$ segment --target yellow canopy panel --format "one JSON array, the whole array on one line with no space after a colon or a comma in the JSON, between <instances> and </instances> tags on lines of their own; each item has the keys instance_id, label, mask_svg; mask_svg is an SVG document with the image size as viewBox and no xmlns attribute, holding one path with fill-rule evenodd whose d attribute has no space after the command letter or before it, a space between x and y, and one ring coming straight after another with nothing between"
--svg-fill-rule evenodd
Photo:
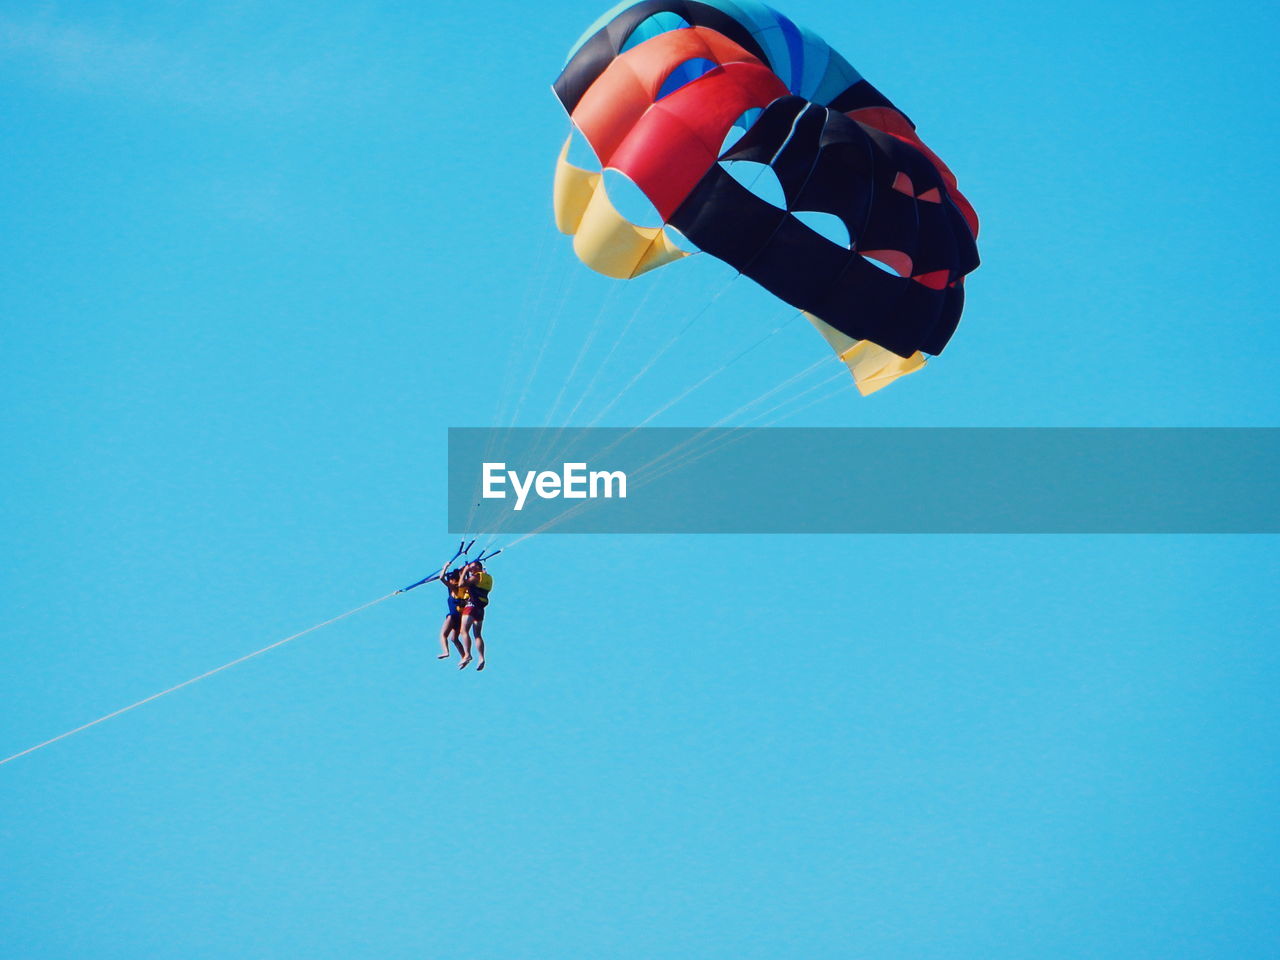
<instances>
[{"instance_id":1,"label":"yellow canopy panel","mask_svg":"<svg viewBox=\"0 0 1280 960\"><path fill-rule=\"evenodd\" d=\"M574 252L590 268L612 278L627 279L689 255L674 244L663 228L641 228L625 219L613 206L605 190L601 174L588 171L570 164L567 159L570 141L566 140L558 159L554 189L554 206L557 227L562 233L574 236Z\"/></svg>"},{"instance_id":2,"label":"yellow canopy panel","mask_svg":"<svg viewBox=\"0 0 1280 960\"><path fill-rule=\"evenodd\" d=\"M805 315L824 337L850 370L860 393L865 396L885 387L894 380L922 369L926 363L924 355L918 351L904 358L868 340L855 340L806 311Z\"/></svg>"}]
</instances>

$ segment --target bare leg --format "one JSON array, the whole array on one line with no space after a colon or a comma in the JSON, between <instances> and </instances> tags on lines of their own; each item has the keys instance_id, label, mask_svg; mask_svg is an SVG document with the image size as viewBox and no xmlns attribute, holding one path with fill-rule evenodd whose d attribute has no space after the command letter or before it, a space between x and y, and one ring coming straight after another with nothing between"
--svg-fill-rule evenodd
<instances>
[{"instance_id":1,"label":"bare leg","mask_svg":"<svg viewBox=\"0 0 1280 960\"><path fill-rule=\"evenodd\" d=\"M462 656L459 669L464 669L472 661L471 650L471 639L469 631L471 620L470 616L464 614L461 621L460 634L463 645Z\"/></svg>"},{"instance_id":2,"label":"bare leg","mask_svg":"<svg viewBox=\"0 0 1280 960\"><path fill-rule=\"evenodd\" d=\"M477 671L482 671L485 667L485 646L482 634L483 622L481 619L473 622L471 628L474 635L478 661L477 666Z\"/></svg>"},{"instance_id":3,"label":"bare leg","mask_svg":"<svg viewBox=\"0 0 1280 960\"><path fill-rule=\"evenodd\" d=\"M440 630L440 638L441 652L438 656L438 659L446 659L450 656L449 643L451 639L456 643L457 629L457 622L455 618L447 614Z\"/></svg>"}]
</instances>

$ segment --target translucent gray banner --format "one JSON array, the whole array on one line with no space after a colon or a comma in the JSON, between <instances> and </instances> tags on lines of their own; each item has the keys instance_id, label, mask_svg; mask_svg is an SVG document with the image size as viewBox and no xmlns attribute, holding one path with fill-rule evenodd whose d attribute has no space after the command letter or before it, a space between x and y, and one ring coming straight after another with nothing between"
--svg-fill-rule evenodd
<instances>
[{"instance_id":1,"label":"translucent gray banner","mask_svg":"<svg viewBox=\"0 0 1280 960\"><path fill-rule=\"evenodd\" d=\"M449 429L449 526L458 533L1280 533L1280 428L1099 429L1091 428L753 429Z\"/></svg>"}]
</instances>

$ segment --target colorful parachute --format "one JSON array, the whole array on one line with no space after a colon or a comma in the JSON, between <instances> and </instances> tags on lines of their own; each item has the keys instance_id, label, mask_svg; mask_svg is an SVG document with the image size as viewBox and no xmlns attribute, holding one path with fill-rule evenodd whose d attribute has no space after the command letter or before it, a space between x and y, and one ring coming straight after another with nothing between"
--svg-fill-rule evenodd
<instances>
[{"instance_id":1,"label":"colorful parachute","mask_svg":"<svg viewBox=\"0 0 1280 960\"><path fill-rule=\"evenodd\" d=\"M964 277L978 266L976 216L946 165L918 138L912 123L825 42L765 5L749 0L645 0L623 3L602 17L574 46L553 90L604 168L620 171L642 191L663 219L701 249L723 260L808 316L850 367L863 394L924 366L924 354L940 354L959 323ZM612 277L629 278L686 255L666 229L637 227L617 213L604 188L602 175L569 164L567 141L556 171L555 206L558 229L574 236L574 250L587 266ZM745 161L770 167L785 197L785 208L770 203L735 178L726 166ZM848 241L811 228L813 213L839 219Z\"/></svg>"}]
</instances>

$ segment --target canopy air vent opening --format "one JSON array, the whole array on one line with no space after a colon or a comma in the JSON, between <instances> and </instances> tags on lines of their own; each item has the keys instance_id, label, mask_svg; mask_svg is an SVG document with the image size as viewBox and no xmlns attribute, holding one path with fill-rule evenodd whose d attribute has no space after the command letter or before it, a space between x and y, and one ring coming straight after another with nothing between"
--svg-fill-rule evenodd
<instances>
[{"instance_id":1,"label":"canopy air vent opening","mask_svg":"<svg viewBox=\"0 0 1280 960\"><path fill-rule=\"evenodd\" d=\"M904 278L911 276L913 267L912 258L904 252L895 250L859 250L859 254L866 262L883 271Z\"/></svg>"},{"instance_id":2,"label":"canopy air vent opening","mask_svg":"<svg viewBox=\"0 0 1280 960\"><path fill-rule=\"evenodd\" d=\"M660 88L655 98L655 102L663 99L676 91L719 67L719 64L704 58L693 58L679 64L667 77Z\"/></svg>"},{"instance_id":3,"label":"canopy air vent opening","mask_svg":"<svg viewBox=\"0 0 1280 960\"><path fill-rule=\"evenodd\" d=\"M931 187L917 193L917 187L906 173L899 171L896 175L892 185L893 189L923 202L934 203L942 203L942 195L938 187Z\"/></svg>"},{"instance_id":4,"label":"canopy air vent opening","mask_svg":"<svg viewBox=\"0 0 1280 960\"><path fill-rule=\"evenodd\" d=\"M762 108L749 108L738 117L730 128L725 137L720 148L719 155L723 156L739 141L757 120L763 112Z\"/></svg>"},{"instance_id":5,"label":"canopy air vent opening","mask_svg":"<svg viewBox=\"0 0 1280 960\"><path fill-rule=\"evenodd\" d=\"M687 253L697 253L702 251L697 245L672 224L667 224L664 229L667 236L673 246L677 249Z\"/></svg>"},{"instance_id":6,"label":"canopy air vent opening","mask_svg":"<svg viewBox=\"0 0 1280 960\"><path fill-rule=\"evenodd\" d=\"M641 227L662 227L663 219L653 204L640 188L629 177L617 170L607 167L603 173L603 184L609 200L620 215L634 225Z\"/></svg>"},{"instance_id":7,"label":"canopy air vent opening","mask_svg":"<svg viewBox=\"0 0 1280 960\"><path fill-rule=\"evenodd\" d=\"M601 170L601 164L594 150L585 136L575 125L571 132L568 148L567 161L573 165L582 169L594 172Z\"/></svg>"},{"instance_id":8,"label":"canopy air vent opening","mask_svg":"<svg viewBox=\"0 0 1280 960\"><path fill-rule=\"evenodd\" d=\"M802 210L803 211L793 211L793 215L807 227L826 239L839 246L847 248L851 247L851 240L848 228L844 221L839 217L833 214L823 212Z\"/></svg>"},{"instance_id":9,"label":"canopy air vent opening","mask_svg":"<svg viewBox=\"0 0 1280 960\"><path fill-rule=\"evenodd\" d=\"M768 165L751 161L722 161L720 166L741 185L757 197L776 207L785 209L787 204L784 190L774 170Z\"/></svg>"}]
</instances>

